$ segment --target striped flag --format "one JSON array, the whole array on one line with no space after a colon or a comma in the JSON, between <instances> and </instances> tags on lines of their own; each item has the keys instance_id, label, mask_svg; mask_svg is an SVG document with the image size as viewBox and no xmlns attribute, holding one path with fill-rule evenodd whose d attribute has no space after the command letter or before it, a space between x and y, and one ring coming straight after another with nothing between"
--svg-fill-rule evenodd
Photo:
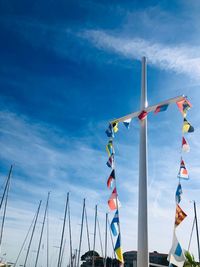
<instances>
[{"instance_id":1,"label":"striped flag","mask_svg":"<svg viewBox=\"0 0 200 267\"><path fill-rule=\"evenodd\" d=\"M148 113L147 112L143 110L138 116L138 117L140 120L144 120L147 116Z\"/></svg>"},{"instance_id":2,"label":"striped flag","mask_svg":"<svg viewBox=\"0 0 200 267\"><path fill-rule=\"evenodd\" d=\"M112 140L109 140L108 144L106 146L106 150L107 152L109 157L114 154L114 148Z\"/></svg>"},{"instance_id":3,"label":"striped flag","mask_svg":"<svg viewBox=\"0 0 200 267\"><path fill-rule=\"evenodd\" d=\"M156 114L160 112L166 111L169 105L170 104L163 104L165 105L161 105L157 106L154 112Z\"/></svg>"},{"instance_id":4,"label":"striped flag","mask_svg":"<svg viewBox=\"0 0 200 267\"><path fill-rule=\"evenodd\" d=\"M118 228L116 230L116 226L115 226L117 223L117 227L119 223L119 214L117 209L113 218L110 226L111 228L112 234L115 236L117 236L118 232Z\"/></svg>"},{"instance_id":5,"label":"striped flag","mask_svg":"<svg viewBox=\"0 0 200 267\"><path fill-rule=\"evenodd\" d=\"M113 169L114 167L114 155L112 154L109 158L106 164L107 164L108 167Z\"/></svg>"},{"instance_id":6,"label":"striped flag","mask_svg":"<svg viewBox=\"0 0 200 267\"><path fill-rule=\"evenodd\" d=\"M121 206L121 205L118 199L118 195L116 190L116 186L113 190L113 191L108 201L108 205L111 210L115 210Z\"/></svg>"}]
</instances>

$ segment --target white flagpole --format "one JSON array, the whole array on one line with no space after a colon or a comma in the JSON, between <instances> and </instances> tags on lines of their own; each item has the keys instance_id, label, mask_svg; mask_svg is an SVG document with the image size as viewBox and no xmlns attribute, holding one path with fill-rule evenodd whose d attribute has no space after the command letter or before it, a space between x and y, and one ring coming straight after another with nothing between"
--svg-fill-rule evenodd
<instances>
[{"instance_id":1,"label":"white flagpole","mask_svg":"<svg viewBox=\"0 0 200 267\"><path fill-rule=\"evenodd\" d=\"M147 168L147 117L140 121L140 148L139 165L139 185L138 208L138 243L137 266L139 267L149 267L148 239L148 220L147 197L147 175L148 177ZM144 56L142 59L142 73L141 96L141 110L144 110L148 106L147 99L147 91L146 68L146 59Z\"/></svg>"}]
</instances>

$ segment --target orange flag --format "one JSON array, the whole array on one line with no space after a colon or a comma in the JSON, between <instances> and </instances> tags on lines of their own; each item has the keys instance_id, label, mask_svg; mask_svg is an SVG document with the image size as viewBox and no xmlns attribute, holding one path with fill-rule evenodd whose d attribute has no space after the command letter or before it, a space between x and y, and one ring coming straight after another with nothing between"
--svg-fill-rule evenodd
<instances>
[{"instance_id":1,"label":"orange flag","mask_svg":"<svg viewBox=\"0 0 200 267\"><path fill-rule=\"evenodd\" d=\"M187 215L181 208L177 203L176 207L176 211L175 222L176 227L177 226L184 220Z\"/></svg>"}]
</instances>

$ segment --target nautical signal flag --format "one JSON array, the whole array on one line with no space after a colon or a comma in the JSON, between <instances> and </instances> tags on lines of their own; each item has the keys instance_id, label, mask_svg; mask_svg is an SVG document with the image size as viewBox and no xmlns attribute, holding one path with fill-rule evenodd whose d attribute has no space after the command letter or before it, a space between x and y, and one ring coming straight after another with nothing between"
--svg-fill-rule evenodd
<instances>
[{"instance_id":1,"label":"nautical signal flag","mask_svg":"<svg viewBox=\"0 0 200 267\"><path fill-rule=\"evenodd\" d=\"M143 110L138 116L138 117L140 120L144 120L147 116L148 113L147 112Z\"/></svg>"},{"instance_id":2,"label":"nautical signal flag","mask_svg":"<svg viewBox=\"0 0 200 267\"><path fill-rule=\"evenodd\" d=\"M114 167L114 155L112 154L109 158L106 164L107 164L108 167L113 169Z\"/></svg>"},{"instance_id":3,"label":"nautical signal flag","mask_svg":"<svg viewBox=\"0 0 200 267\"><path fill-rule=\"evenodd\" d=\"M181 184L179 183L177 187L176 194L175 195L176 203L179 204L181 200L182 190Z\"/></svg>"},{"instance_id":4,"label":"nautical signal flag","mask_svg":"<svg viewBox=\"0 0 200 267\"><path fill-rule=\"evenodd\" d=\"M192 132L194 132L194 127L192 126L191 125L186 119L187 118L184 118L183 127L182 129L183 133Z\"/></svg>"},{"instance_id":5,"label":"nautical signal flag","mask_svg":"<svg viewBox=\"0 0 200 267\"><path fill-rule=\"evenodd\" d=\"M173 244L172 242L172 247L170 251L167 259L169 262L169 263L174 265L178 267L183 267L185 260L184 252L182 248L181 247L180 243L179 243L175 234L175 232L174 231Z\"/></svg>"},{"instance_id":6,"label":"nautical signal flag","mask_svg":"<svg viewBox=\"0 0 200 267\"><path fill-rule=\"evenodd\" d=\"M111 228L112 234L115 236L117 236L118 232L119 228L118 230L119 220L119 214L117 209L113 218L110 226ZM117 223L117 227L116 229L116 225Z\"/></svg>"},{"instance_id":7,"label":"nautical signal flag","mask_svg":"<svg viewBox=\"0 0 200 267\"><path fill-rule=\"evenodd\" d=\"M130 124L132 119L130 119L132 118L128 119L124 121L123 122L123 123L128 130L130 128Z\"/></svg>"},{"instance_id":8,"label":"nautical signal flag","mask_svg":"<svg viewBox=\"0 0 200 267\"><path fill-rule=\"evenodd\" d=\"M117 196L118 196L117 194L116 187L115 187L108 201L108 205L111 210L115 210L121 206L120 202L119 201Z\"/></svg>"},{"instance_id":9,"label":"nautical signal flag","mask_svg":"<svg viewBox=\"0 0 200 267\"><path fill-rule=\"evenodd\" d=\"M166 111L169 105L170 104L163 104L165 105L161 105L157 106L154 112L156 114L160 112Z\"/></svg>"},{"instance_id":10,"label":"nautical signal flag","mask_svg":"<svg viewBox=\"0 0 200 267\"><path fill-rule=\"evenodd\" d=\"M109 122L109 125L106 131L105 132L109 138L113 138L114 136L113 128L111 124Z\"/></svg>"},{"instance_id":11,"label":"nautical signal flag","mask_svg":"<svg viewBox=\"0 0 200 267\"><path fill-rule=\"evenodd\" d=\"M180 169L177 177L183 179L189 179L189 175L187 169L186 169L184 161L181 159Z\"/></svg>"},{"instance_id":12,"label":"nautical signal flag","mask_svg":"<svg viewBox=\"0 0 200 267\"><path fill-rule=\"evenodd\" d=\"M115 247L114 249L118 260L122 263L124 263L124 260L122 251L120 234L119 234L116 242Z\"/></svg>"},{"instance_id":13,"label":"nautical signal flag","mask_svg":"<svg viewBox=\"0 0 200 267\"><path fill-rule=\"evenodd\" d=\"M185 116L186 118L187 112L192 106L190 102L189 102L186 98L182 100L177 102L178 103L176 103L179 109L183 116L184 118Z\"/></svg>"},{"instance_id":14,"label":"nautical signal flag","mask_svg":"<svg viewBox=\"0 0 200 267\"><path fill-rule=\"evenodd\" d=\"M109 157L114 154L114 148L112 140L109 140L108 144L106 146L106 150L107 152Z\"/></svg>"},{"instance_id":15,"label":"nautical signal flag","mask_svg":"<svg viewBox=\"0 0 200 267\"><path fill-rule=\"evenodd\" d=\"M115 180L115 170L113 169L107 181L107 187L110 188L112 184L113 180Z\"/></svg>"},{"instance_id":16,"label":"nautical signal flag","mask_svg":"<svg viewBox=\"0 0 200 267\"><path fill-rule=\"evenodd\" d=\"M177 203L176 208L175 222L175 226L177 226L184 220L187 215L181 208Z\"/></svg>"},{"instance_id":17,"label":"nautical signal flag","mask_svg":"<svg viewBox=\"0 0 200 267\"><path fill-rule=\"evenodd\" d=\"M190 147L188 143L184 137L182 137L182 151L185 152L189 152L190 151Z\"/></svg>"},{"instance_id":18,"label":"nautical signal flag","mask_svg":"<svg viewBox=\"0 0 200 267\"><path fill-rule=\"evenodd\" d=\"M114 122L113 121L112 126L114 133L118 132L118 122Z\"/></svg>"}]
</instances>

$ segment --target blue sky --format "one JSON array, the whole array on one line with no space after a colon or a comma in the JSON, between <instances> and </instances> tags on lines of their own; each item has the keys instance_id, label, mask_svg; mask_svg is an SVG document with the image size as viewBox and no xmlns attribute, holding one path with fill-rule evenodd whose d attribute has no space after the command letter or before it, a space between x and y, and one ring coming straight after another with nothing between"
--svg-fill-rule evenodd
<instances>
[{"instance_id":1,"label":"blue sky","mask_svg":"<svg viewBox=\"0 0 200 267\"><path fill-rule=\"evenodd\" d=\"M200 76L199 19L200 6L199 1L148 1L46 1L30 3L23 1L0 2L0 30L1 34L0 51L1 62L0 69L0 115L1 119L0 140L1 144L0 157L0 170L2 184L11 163L15 164L9 202L2 253L7 252L8 259L14 260L31 221L40 199L43 200L43 211L47 192L51 191L50 209L51 243L51 255L55 260L58 252L55 247L59 244L65 198L69 190L71 195L71 209L73 224L73 248L77 248L78 238L80 228L82 199L86 197L89 221L92 239L95 203L99 204L99 219L103 226L107 209L106 203L110 193L105 186L110 171L105 165L107 158L105 147L107 139L104 133L109 120L139 109L140 99L141 69L141 56L148 56L148 103L152 104L178 95L186 94L194 106L188 113L188 119L195 128L195 132L187 137L192 151L184 157L191 177L189 181L183 183L183 197L182 206L188 216L178 230L178 236L183 247L187 248L193 217L191 200L196 199L198 208L199 198L198 190L199 186L199 117L198 113ZM172 104L167 112L156 115L150 114L148 118L149 182L149 249L168 253L171 245L175 207L174 196L177 184L177 174L179 167L182 118L176 106ZM118 187L122 207L120 212L121 216L122 239L124 251L137 248L137 214L138 156L139 124L136 119L128 132L122 125L115 139ZM196 242L195 237L192 242L192 251L196 255ZM83 252L87 250L87 245L83 243ZM112 254L110 246L108 253Z\"/></svg>"}]
</instances>

